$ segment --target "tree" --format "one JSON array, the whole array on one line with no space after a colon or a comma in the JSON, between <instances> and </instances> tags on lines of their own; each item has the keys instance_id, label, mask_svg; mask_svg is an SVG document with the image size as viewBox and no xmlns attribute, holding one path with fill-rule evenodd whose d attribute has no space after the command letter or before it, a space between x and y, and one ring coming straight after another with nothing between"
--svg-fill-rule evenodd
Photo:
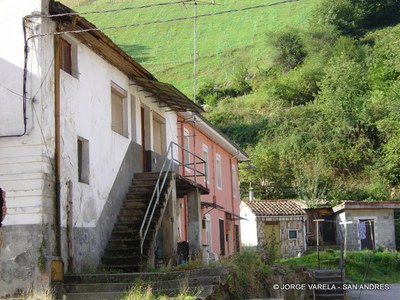
<instances>
[{"instance_id":1,"label":"tree","mask_svg":"<svg viewBox=\"0 0 400 300\"><path fill-rule=\"evenodd\" d=\"M272 45L276 51L276 54L274 59L276 64L282 67L285 72L287 72L292 69L299 65L303 62L307 55L304 45L298 33L291 31L285 31L277 34L272 38Z\"/></svg>"}]
</instances>

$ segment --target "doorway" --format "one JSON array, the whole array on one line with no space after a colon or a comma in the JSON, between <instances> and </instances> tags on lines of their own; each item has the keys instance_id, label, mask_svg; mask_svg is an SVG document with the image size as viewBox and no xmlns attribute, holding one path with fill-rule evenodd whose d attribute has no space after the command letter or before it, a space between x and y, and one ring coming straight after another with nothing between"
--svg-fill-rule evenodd
<instances>
[{"instance_id":1,"label":"doorway","mask_svg":"<svg viewBox=\"0 0 400 300\"><path fill-rule=\"evenodd\" d=\"M374 250L375 248L374 224L374 219L360 219L359 221L358 228L358 232L361 244L361 250L367 249L370 250Z\"/></svg>"},{"instance_id":2,"label":"doorway","mask_svg":"<svg viewBox=\"0 0 400 300\"><path fill-rule=\"evenodd\" d=\"M220 219L219 220L219 231L220 249L220 256L225 256L225 227L224 220Z\"/></svg>"}]
</instances>

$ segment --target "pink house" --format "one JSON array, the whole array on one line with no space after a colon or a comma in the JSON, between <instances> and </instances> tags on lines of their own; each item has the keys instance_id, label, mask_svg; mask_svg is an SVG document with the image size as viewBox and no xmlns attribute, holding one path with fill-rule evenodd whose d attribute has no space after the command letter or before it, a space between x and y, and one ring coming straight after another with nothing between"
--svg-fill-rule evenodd
<instances>
[{"instance_id":1,"label":"pink house","mask_svg":"<svg viewBox=\"0 0 400 300\"><path fill-rule=\"evenodd\" d=\"M206 120L202 115L187 113L179 113L178 124L178 143L181 147L181 159L186 166L182 172L187 176L196 173L191 169L199 165L199 161L205 160L206 169L201 165L203 176L196 176L193 180L209 189L209 193L201 195L201 216L202 220L201 239L204 253L212 253L218 256L227 257L240 249L240 198L238 174L238 162L247 161L247 155L235 144ZM188 198L183 196L180 200L180 225L179 234L182 241L188 240L190 228L187 216L188 204Z\"/></svg>"}]
</instances>

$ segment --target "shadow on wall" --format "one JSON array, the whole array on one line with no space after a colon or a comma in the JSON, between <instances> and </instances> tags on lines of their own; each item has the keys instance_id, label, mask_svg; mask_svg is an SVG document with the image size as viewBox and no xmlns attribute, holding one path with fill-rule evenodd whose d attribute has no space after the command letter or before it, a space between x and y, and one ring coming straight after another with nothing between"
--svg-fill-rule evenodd
<instances>
[{"instance_id":1,"label":"shadow on wall","mask_svg":"<svg viewBox=\"0 0 400 300\"><path fill-rule=\"evenodd\" d=\"M0 104L2 109L0 109L0 136L15 135L21 134L24 129L23 102L23 70L19 67L1 58L0 59ZM28 89L31 85L32 79L33 78L32 74L28 73ZM27 119L31 119L30 115ZM28 101L29 106L30 101Z\"/></svg>"}]
</instances>

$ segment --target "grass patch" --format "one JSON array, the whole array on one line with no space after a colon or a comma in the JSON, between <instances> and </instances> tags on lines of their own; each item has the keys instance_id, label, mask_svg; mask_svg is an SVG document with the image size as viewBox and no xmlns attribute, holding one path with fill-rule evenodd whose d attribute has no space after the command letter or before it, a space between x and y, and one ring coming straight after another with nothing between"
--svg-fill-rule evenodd
<instances>
[{"instance_id":1,"label":"grass patch","mask_svg":"<svg viewBox=\"0 0 400 300\"><path fill-rule=\"evenodd\" d=\"M272 32L288 26L304 27L312 10L321 0L308 0L249 10L201 18L197 21L197 53L198 83L199 87L209 80L224 82L231 79L236 67L244 62L251 72L261 66L265 66L270 59L270 54L267 48L269 43L268 32ZM116 30L106 30L105 33L111 38L125 51L143 65L162 81L170 82L183 92L191 97L193 82L193 20L189 19L184 21L148 25ZM84 16L100 28L121 25L143 23L151 21L193 16L193 6L189 4L177 4L144 9L123 11L116 13L86 15ZM128 7L159 3L159 0L60 0L80 12ZM200 3L197 7L198 15L205 14L210 14L252 6L276 3L278 0L255 0L248 2L237 0L218 0L216 5L207 5Z\"/></svg>"},{"instance_id":2,"label":"grass patch","mask_svg":"<svg viewBox=\"0 0 400 300\"><path fill-rule=\"evenodd\" d=\"M365 250L361 251L355 251L347 252L347 256L345 260L345 268L346 280L350 282L359 283L365 282L368 283L400 283L400 256L399 252L385 251L372 251ZM291 258L279 261L284 265L299 266L309 268L318 268L317 253L311 253L298 258ZM321 268L326 269L339 269L339 263L331 261L325 262L321 262ZM335 258L339 257L339 251L334 251L330 252L320 252L321 258Z\"/></svg>"}]
</instances>

